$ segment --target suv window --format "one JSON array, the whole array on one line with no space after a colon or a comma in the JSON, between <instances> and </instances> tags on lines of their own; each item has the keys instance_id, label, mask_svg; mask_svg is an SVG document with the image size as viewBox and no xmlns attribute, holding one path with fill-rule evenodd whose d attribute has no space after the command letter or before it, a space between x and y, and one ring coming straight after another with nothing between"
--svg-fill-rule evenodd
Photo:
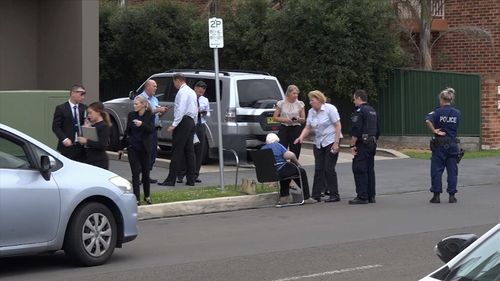
<instances>
[{"instance_id":1,"label":"suv window","mask_svg":"<svg viewBox=\"0 0 500 281\"><path fill-rule=\"evenodd\" d=\"M168 80L172 80L170 78L166 77L154 77L150 79L154 80L157 84L157 90L155 94L159 101L165 101L166 97L165 93L168 93L169 82L172 83ZM143 85L137 90L137 94L141 94L144 90L144 85Z\"/></svg>"},{"instance_id":2,"label":"suv window","mask_svg":"<svg viewBox=\"0 0 500 281\"><path fill-rule=\"evenodd\" d=\"M169 77L154 77L150 79L154 80L157 84L157 90L155 94L159 101L168 101L168 97L169 97L168 93L170 92L170 88L173 87L173 83L171 78ZM136 91L137 94L141 94L144 90L144 85L140 85L142 86ZM175 92L174 90L174 96L175 94L176 90Z\"/></svg>"},{"instance_id":3,"label":"suv window","mask_svg":"<svg viewBox=\"0 0 500 281\"><path fill-rule=\"evenodd\" d=\"M260 108L263 101L271 101L271 102L266 103L274 105L271 100L278 101L282 99L280 90L278 84L275 80L252 79L250 80L238 80L237 84L239 103L240 107L251 107Z\"/></svg>"},{"instance_id":4,"label":"suv window","mask_svg":"<svg viewBox=\"0 0 500 281\"><path fill-rule=\"evenodd\" d=\"M187 84L193 89L194 89L194 85L199 81L203 81L207 84L207 88L204 95L209 101L210 102L216 102L216 98L215 79L205 79L191 78L187 78ZM219 80L220 95L222 96L223 91L222 84L223 84L221 80Z\"/></svg>"}]
</instances>

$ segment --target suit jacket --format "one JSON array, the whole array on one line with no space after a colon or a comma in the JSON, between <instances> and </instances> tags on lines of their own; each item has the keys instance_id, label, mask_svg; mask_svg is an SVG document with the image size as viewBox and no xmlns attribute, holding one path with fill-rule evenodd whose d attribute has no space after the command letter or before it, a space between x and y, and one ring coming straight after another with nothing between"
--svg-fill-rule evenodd
<instances>
[{"instance_id":1,"label":"suit jacket","mask_svg":"<svg viewBox=\"0 0 500 281\"><path fill-rule=\"evenodd\" d=\"M62 143L63 139L69 138L74 144L75 138L75 127L73 121L73 115L71 106L68 101L56 107L53 118L52 129L58 139L57 150L63 152L66 148ZM80 103L78 106L79 117L80 125L83 125L85 113L87 106Z\"/></svg>"}]
</instances>

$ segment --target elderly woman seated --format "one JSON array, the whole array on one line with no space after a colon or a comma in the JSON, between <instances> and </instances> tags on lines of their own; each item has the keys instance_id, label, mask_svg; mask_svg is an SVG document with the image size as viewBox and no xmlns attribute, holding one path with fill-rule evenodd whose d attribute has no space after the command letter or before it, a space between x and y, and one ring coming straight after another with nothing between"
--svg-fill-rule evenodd
<instances>
[{"instance_id":1,"label":"elderly woman seated","mask_svg":"<svg viewBox=\"0 0 500 281\"><path fill-rule=\"evenodd\" d=\"M260 149L271 149L275 159L275 165L278 171L280 178L287 178L295 176L298 176L298 171L296 165L300 167L299 168L302 181L301 183L298 177L294 179L295 182L303 191L305 203L315 203L316 200L311 199L306 171L301 167L294 153L286 149L283 145L279 143L279 137L273 133L269 133L266 137L266 144ZM289 179L280 181L280 204L288 204L289 196L289 187L291 180ZM288 160L296 164L295 165L289 162L286 160Z\"/></svg>"}]
</instances>

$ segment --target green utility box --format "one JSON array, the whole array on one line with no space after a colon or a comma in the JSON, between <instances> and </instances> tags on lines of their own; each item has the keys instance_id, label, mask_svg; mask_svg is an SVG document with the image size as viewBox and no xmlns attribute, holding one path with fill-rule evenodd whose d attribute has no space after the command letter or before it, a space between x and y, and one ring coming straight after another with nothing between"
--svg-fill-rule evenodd
<instances>
[{"instance_id":1,"label":"green utility box","mask_svg":"<svg viewBox=\"0 0 500 281\"><path fill-rule=\"evenodd\" d=\"M23 90L21 91L0 91L0 123L7 125L27 134L52 148L56 148L57 144L57 139L52 131L52 124L53 114L56 106L65 102L69 99L69 92L60 90L47 91L35 90Z\"/></svg>"}]
</instances>

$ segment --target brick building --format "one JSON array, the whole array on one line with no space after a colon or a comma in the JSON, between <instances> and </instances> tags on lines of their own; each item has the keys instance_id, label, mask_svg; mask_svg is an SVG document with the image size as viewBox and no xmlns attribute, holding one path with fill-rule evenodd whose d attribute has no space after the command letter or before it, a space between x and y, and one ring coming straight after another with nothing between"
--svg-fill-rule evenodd
<instances>
[{"instance_id":1,"label":"brick building","mask_svg":"<svg viewBox=\"0 0 500 281\"><path fill-rule=\"evenodd\" d=\"M449 0L445 2L444 17L448 25L448 33L436 42L432 50L433 64L433 70L454 71L468 73L477 73L481 75L481 143L483 149L500 149L500 0L476 0L472 1L456 0ZM472 27L472 26L481 28L491 34L490 39L486 36L472 32L466 33L449 31L461 27Z\"/></svg>"}]
</instances>

